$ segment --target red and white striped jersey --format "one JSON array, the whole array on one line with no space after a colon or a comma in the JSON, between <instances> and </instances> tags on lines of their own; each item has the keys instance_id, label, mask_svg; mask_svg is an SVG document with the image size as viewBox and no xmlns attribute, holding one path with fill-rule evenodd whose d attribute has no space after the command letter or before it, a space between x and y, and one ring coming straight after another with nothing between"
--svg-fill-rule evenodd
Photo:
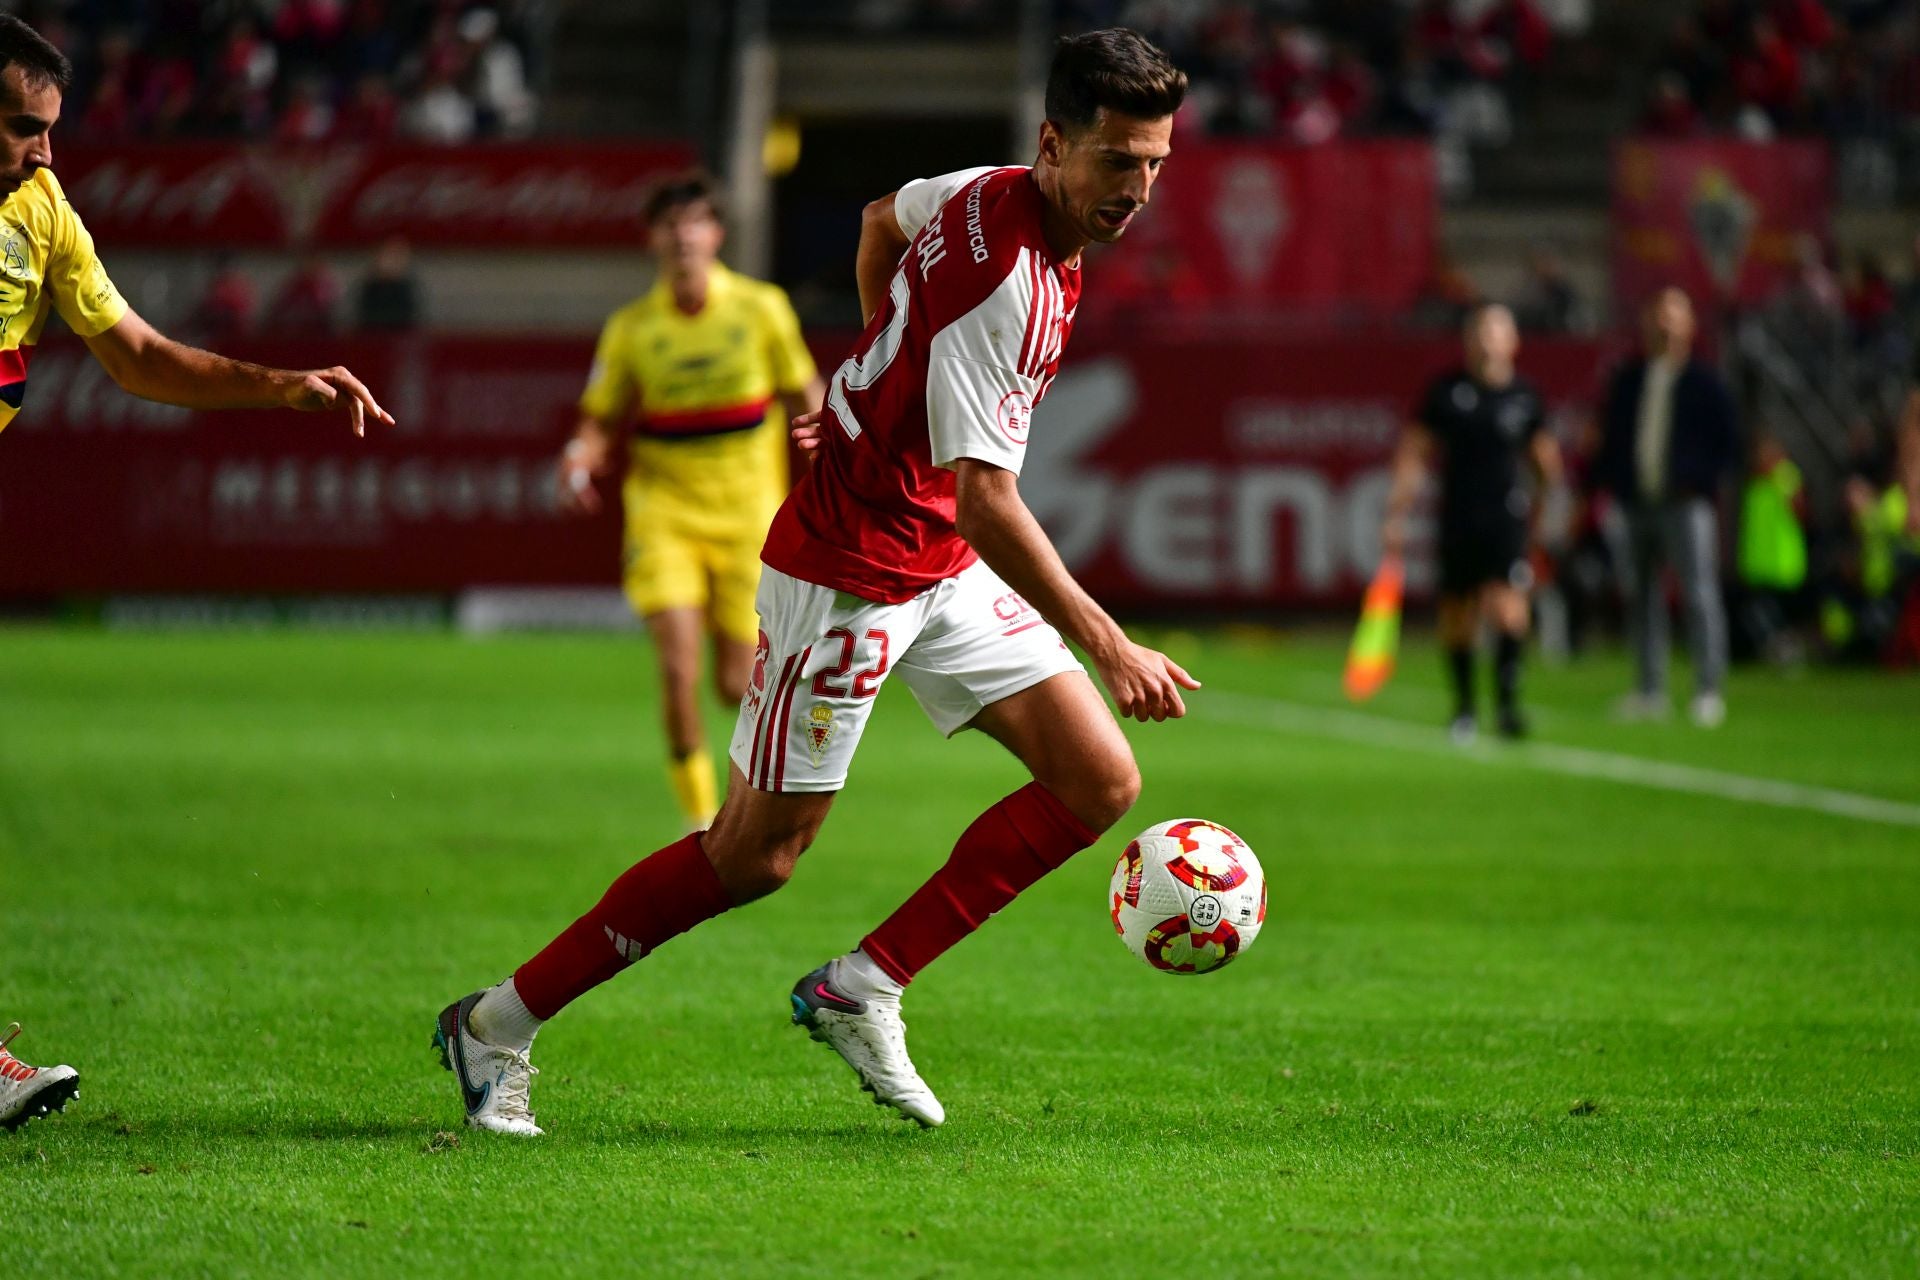
<instances>
[{"instance_id":1,"label":"red and white striped jersey","mask_svg":"<svg viewBox=\"0 0 1920 1280\"><path fill-rule=\"evenodd\" d=\"M896 197L895 214L912 243L892 278L887 298L830 382L816 460L775 516L762 561L789 576L882 603L902 603L972 564L977 556L956 533L954 463L967 457L1019 472L1034 409L1054 377L1077 310L1081 282L1079 268L1057 261L1043 236L1044 199L1027 167L968 170L906 185Z\"/></svg>"}]
</instances>

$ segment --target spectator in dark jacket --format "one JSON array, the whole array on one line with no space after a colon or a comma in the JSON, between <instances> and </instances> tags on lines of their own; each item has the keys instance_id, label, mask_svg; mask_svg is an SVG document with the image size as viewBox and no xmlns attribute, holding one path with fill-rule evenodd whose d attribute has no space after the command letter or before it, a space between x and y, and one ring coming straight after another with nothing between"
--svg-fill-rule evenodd
<instances>
[{"instance_id":1,"label":"spectator in dark jacket","mask_svg":"<svg viewBox=\"0 0 1920 1280\"><path fill-rule=\"evenodd\" d=\"M1644 327L1645 352L1616 371L1606 397L1594 479L1615 502L1610 534L1622 583L1627 592L1629 630L1638 663L1637 689L1622 705L1622 712L1637 718L1658 718L1667 714L1666 675L1669 641L1661 570L1671 567L1681 588L1696 679L1690 714L1703 727L1716 727L1725 717L1722 682L1726 667L1727 627L1719 577L1718 492L1739 461L1737 413L1729 389L1718 373L1691 355L1696 322L1690 298L1679 289L1667 289L1646 308Z\"/></svg>"}]
</instances>

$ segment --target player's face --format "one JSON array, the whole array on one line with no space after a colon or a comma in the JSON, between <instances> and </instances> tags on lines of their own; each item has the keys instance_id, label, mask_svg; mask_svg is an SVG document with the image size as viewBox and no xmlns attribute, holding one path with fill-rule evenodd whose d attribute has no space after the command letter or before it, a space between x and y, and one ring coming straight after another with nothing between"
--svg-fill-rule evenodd
<instances>
[{"instance_id":1,"label":"player's face","mask_svg":"<svg viewBox=\"0 0 1920 1280\"><path fill-rule=\"evenodd\" d=\"M1043 128L1042 152L1058 169L1062 211L1088 240L1112 243L1122 236L1136 213L1148 203L1150 191L1169 153L1173 117L1148 120L1117 114L1102 107L1091 127L1070 133L1060 132L1050 121Z\"/></svg>"},{"instance_id":2,"label":"player's face","mask_svg":"<svg viewBox=\"0 0 1920 1280\"><path fill-rule=\"evenodd\" d=\"M687 274L703 271L716 260L724 239L724 230L712 207L703 201L670 207L650 227L650 244L653 252L663 268L669 271Z\"/></svg>"},{"instance_id":3,"label":"player's face","mask_svg":"<svg viewBox=\"0 0 1920 1280\"><path fill-rule=\"evenodd\" d=\"M1676 289L1668 289L1658 296L1648 309L1646 320L1646 341L1651 349L1661 352L1673 352L1684 348L1690 344L1694 335L1695 321L1691 302L1685 294Z\"/></svg>"},{"instance_id":4,"label":"player's face","mask_svg":"<svg viewBox=\"0 0 1920 1280\"><path fill-rule=\"evenodd\" d=\"M62 100L61 90L50 84L33 84L20 66L14 63L0 71L0 191L9 194L28 181L36 170L51 166L50 131L59 118Z\"/></svg>"},{"instance_id":5,"label":"player's face","mask_svg":"<svg viewBox=\"0 0 1920 1280\"><path fill-rule=\"evenodd\" d=\"M1479 367L1488 365L1511 366L1517 355L1520 341L1517 326L1511 312L1500 306L1489 306L1477 312L1465 332L1466 354L1469 364Z\"/></svg>"}]
</instances>

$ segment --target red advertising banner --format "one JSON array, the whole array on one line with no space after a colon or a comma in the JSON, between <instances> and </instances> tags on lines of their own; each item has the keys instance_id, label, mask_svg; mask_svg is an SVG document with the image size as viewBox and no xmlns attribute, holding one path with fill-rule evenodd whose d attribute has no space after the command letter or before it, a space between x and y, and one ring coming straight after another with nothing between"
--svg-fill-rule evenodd
<instances>
[{"instance_id":1,"label":"red advertising banner","mask_svg":"<svg viewBox=\"0 0 1920 1280\"><path fill-rule=\"evenodd\" d=\"M1115 336L1076 348L1035 417L1020 487L1078 577L1100 601L1124 609L1248 609L1355 602L1378 564L1391 453L1406 417L1430 378L1459 363L1458 343L1448 338L1407 335L1260 338L1241 331L1234 337L1153 342ZM1558 432L1572 437L1598 393L1609 352L1591 340L1534 341L1521 356L1521 370L1541 387ZM1420 529L1408 565L1409 589L1424 593L1433 581L1433 566Z\"/></svg>"},{"instance_id":2,"label":"red advertising banner","mask_svg":"<svg viewBox=\"0 0 1920 1280\"><path fill-rule=\"evenodd\" d=\"M75 341L50 342L35 358L26 408L0 437L0 596L180 592L326 593L448 592L475 585L611 585L618 579L618 518L570 516L556 501L555 463L591 353L590 341L434 339L392 343L341 342L324 357L345 362L373 386L400 424L356 441L340 419L275 412L194 414L135 401L115 388ZM1242 330L1216 340L1085 334L1035 419L1021 488L1074 569L1101 600L1131 610L1239 610L1352 602L1374 568L1393 439L1425 380L1458 359L1450 339L1400 335L1265 339ZM1559 415L1582 413L1599 381L1605 353L1592 342L1533 343L1521 360ZM308 364L319 352L263 343L241 354L268 361ZM818 350L829 370L847 343L833 340ZM1418 588L1429 568L1416 557L1409 576Z\"/></svg>"},{"instance_id":3,"label":"red advertising banner","mask_svg":"<svg viewBox=\"0 0 1920 1280\"><path fill-rule=\"evenodd\" d=\"M445 246L588 247L633 245L641 239L639 216L648 187L661 173L693 163L692 149L678 144L496 144L453 148L406 144L298 146L183 143L110 147L62 144L57 171L70 199L98 241L109 246L215 245L232 248L367 244L393 234Z\"/></svg>"},{"instance_id":4,"label":"red advertising banner","mask_svg":"<svg viewBox=\"0 0 1920 1280\"><path fill-rule=\"evenodd\" d=\"M589 521L560 510L555 467L592 354L591 341L438 339L293 344L257 342L233 353L279 365L309 366L319 359L346 364L367 382L398 423L355 439L341 416L258 410L197 414L133 399L115 387L77 341L45 343L33 360L25 408L0 436L0 594L54 595L132 592L437 592L477 584L598 584L618 578L618 521L611 513Z\"/></svg>"},{"instance_id":5,"label":"red advertising banner","mask_svg":"<svg viewBox=\"0 0 1920 1280\"><path fill-rule=\"evenodd\" d=\"M1620 307L1635 308L1662 288L1677 284L1703 305L1759 304L1792 280L1806 238L1823 247L1832 233L1833 185L1830 152L1823 141L1749 143L1721 140L1631 141L1615 148L1612 240L1614 296Z\"/></svg>"},{"instance_id":6,"label":"red advertising banner","mask_svg":"<svg viewBox=\"0 0 1920 1280\"><path fill-rule=\"evenodd\" d=\"M1380 140L1297 148L1258 143L1203 142L1180 145L1164 180L1154 188L1151 208L1113 249L1097 252L1101 290L1088 301L1096 310L1130 304L1271 307L1274 303L1326 306L1373 312L1395 312L1413 302L1431 275L1437 235L1437 199L1432 148L1423 142Z\"/></svg>"}]
</instances>

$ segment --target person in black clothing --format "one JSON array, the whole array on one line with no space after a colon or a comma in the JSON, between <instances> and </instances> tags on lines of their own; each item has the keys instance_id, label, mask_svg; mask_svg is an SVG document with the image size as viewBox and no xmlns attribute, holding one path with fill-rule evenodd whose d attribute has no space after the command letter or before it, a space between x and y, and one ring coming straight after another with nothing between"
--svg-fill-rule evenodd
<instances>
[{"instance_id":1,"label":"person in black clothing","mask_svg":"<svg viewBox=\"0 0 1920 1280\"><path fill-rule=\"evenodd\" d=\"M1518 704L1521 656L1530 621L1530 498L1523 480L1523 459L1531 464L1543 489L1561 484L1562 460L1555 438L1546 430L1541 396L1514 368L1521 341L1512 312L1502 305L1484 304L1472 309L1463 325L1465 367L1439 376L1430 386L1404 432L1395 457L1382 544L1391 556L1404 552L1408 520L1424 478L1437 458L1440 481L1439 557L1440 565L1439 628L1457 701L1451 730L1457 741L1471 738L1478 725L1473 683L1473 649L1479 625L1486 621L1498 635L1495 660L1499 730L1505 737L1523 737L1526 726Z\"/></svg>"}]
</instances>

